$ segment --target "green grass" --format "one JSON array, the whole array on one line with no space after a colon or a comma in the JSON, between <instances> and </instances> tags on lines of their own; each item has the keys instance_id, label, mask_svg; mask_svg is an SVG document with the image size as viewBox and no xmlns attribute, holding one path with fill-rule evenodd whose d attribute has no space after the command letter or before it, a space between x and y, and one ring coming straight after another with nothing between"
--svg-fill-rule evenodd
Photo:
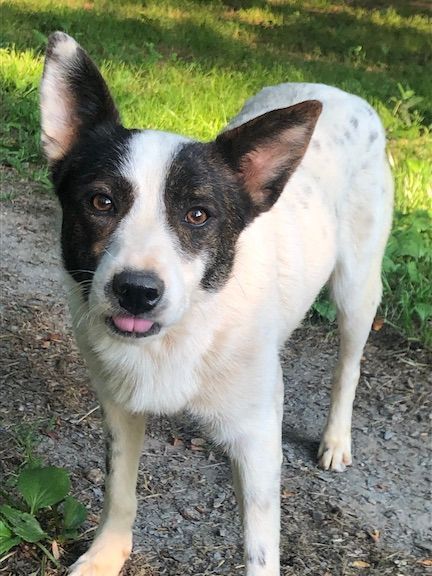
<instances>
[{"instance_id":1,"label":"green grass","mask_svg":"<svg viewBox=\"0 0 432 576\"><path fill-rule=\"evenodd\" d=\"M432 289L426 279L431 278L432 174L432 13L425 4L408 0L395 0L391 3L378 0L353 0L349 2L322 0L224 0L83 1L14 0L1 3L2 25L0 86L2 97L1 123L2 137L0 152L3 163L47 186L47 180L39 145L38 85L42 68L42 55L48 34L58 28L67 32L81 42L100 66L112 89L126 125L164 129L204 139L212 138L239 109L246 98L266 85L287 81L325 82L360 95L377 108L387 130L390 153L397 187L395 226L387 254L384 279L385 289L383 308L389 321L413 338L432 344ZM417 248L406 254L407 233Z\"/></svg>"}]
</instances>

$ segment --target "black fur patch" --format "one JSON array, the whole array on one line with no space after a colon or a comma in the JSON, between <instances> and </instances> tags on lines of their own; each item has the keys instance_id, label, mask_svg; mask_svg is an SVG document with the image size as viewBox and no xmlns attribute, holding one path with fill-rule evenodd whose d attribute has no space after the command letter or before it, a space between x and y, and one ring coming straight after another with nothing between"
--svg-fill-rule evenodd
<instances>
[{"instance_id":1,"label":"black fur patch","mask_svg":"<svg viewBox=\"0 0 432 576\"><path fill-rule=\"evenodd\" d=\"M113 452L112 448L114 440L112 435L110 431L106 429L105 436L105 470L107 475L111 474L112 458Z\"/></svg>"},{"instance_id":2,"label":"black fur patch","mask_svg":"<svg viewBox=\"0 0 432 576\"><path fill-rule=\"evenodd\" d=\"M222 133L213 142L205 144L195 142L184 145L172 162L166 181L165 200L168 222L179 238L185 254L202 253L206 259L206 269L201 284L205 289L214 290L222 286L229 276L233 266L236 242L241 231L259 214L270 209L278 199L287 181L302 159L322 108L319 101L307 101L287 108L270 111L239 126ZM187 223L184 218L188 211L197 207L208 213L210 217L204 225L198 227Z\"/></svg>"},{"instance_id":3,"label":"black fur patch","mask_svg":"<svg viewBox=\"0 0 432 576\"><path fill-rule=\"evenodd\" d=\"M194 255L201 253L208 259L206 269L201 285L208 290L215 290L222 286L228 278L232 268L235 254L235 246L238 236L255 215L250 197L242 187L234 171L228 167L214 143L206 144L195 142L184 145L173 161L167 176L165 192L165 200L168 222L178 237L184 253ZM185 215L192 208L203 208L211 216L202 227L194 227L185 221Z\"/></svg>"},{"instance_id":4,"label":"black fur patch","mask_svg":"<svg viewBox=\"0 0 432 576\"><path fill-rule=\"evenodd\" d=\"M52 179L63 210L62 232L61 237L63 262L66 269L76 281L82 283L83 293L88 296L93 275L102 254L109 243L111 236L122 219L130 210L134 198L131 184L120 175L120 165L127 154L129 140L134 132L114 124L102 124L79 141L65 159L55 164L52 170ZM92 205L92 197L97 192L110 194L115 205L112 212L97 212Z\"/></svg>"},{"instance_id":5,"label":"black fur patch","mask_svg":"<svg viewBox=\"0 0 432 576\"><path fill-rule=\"evenodd\" d=\"M265 550L261 547L256 554L248 554L247 560L249 564L254 565L256 565L263 568L266 566L266 555Z\"/></svg>"}]
</instances>

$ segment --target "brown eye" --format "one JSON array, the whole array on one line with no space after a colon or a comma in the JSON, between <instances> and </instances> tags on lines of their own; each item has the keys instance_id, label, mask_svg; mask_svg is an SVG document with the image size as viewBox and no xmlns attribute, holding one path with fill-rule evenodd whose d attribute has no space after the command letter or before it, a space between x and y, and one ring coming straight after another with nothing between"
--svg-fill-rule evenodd
<instances>
[{"instance_id":1,"label":"brown eye","mask_svg":"<svg viewBox=\"0 0 432 576\"><path fill-rule=\"evenodd\" d=\"M185 217L185 221L190 224L194 226L200 226L204 224L208 220L209 216L203 209L199 208L195 208L188 211Z\"/></svg>"},{"instance_id":2,"label":"brown eye","mask_svg":"<svg viewBox=\"0 0 432 576\"><path fill-rule=\"evenodd\" d=\"M106 212L110 211L113 207L113 203L111 198L108 196L104 194L98 193L99 194L95 194L92 198L92 204L95 209L102 212Z\"/></svg>"}]
</instances>

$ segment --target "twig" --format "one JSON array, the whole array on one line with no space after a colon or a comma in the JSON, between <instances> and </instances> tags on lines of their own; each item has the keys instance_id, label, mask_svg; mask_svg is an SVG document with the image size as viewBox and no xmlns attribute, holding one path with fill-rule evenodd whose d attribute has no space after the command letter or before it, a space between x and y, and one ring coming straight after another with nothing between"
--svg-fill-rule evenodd
<instances>
[{"instance_id":1,"label":"twig","mask_svg":"<svg viewBox=\"0 0 432 576\"><path fill-rule=\"evenodd\" d=\"M0 559L0 563L2 563L9 558L16 554L16 550L15 550L7 554L1 558Z\"/></svg>"},{"instance_id":2,"label":"twig","mask_svg":"<svg viewBox=\"0 0 432 576\"><path fill-rule=\"evenodd\" d=\"M76 425L77 424L81 423L81 422L93 413L101 407L98 405L97 405L89 411L77 420L72 420L71 423Z\"/></svg>"}]
</instances>

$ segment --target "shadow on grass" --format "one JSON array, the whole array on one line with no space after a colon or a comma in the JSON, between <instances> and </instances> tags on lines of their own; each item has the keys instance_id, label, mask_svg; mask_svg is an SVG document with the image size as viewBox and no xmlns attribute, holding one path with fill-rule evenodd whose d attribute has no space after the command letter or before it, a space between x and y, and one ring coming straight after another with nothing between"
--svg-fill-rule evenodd
<instances>
[{"instance_id":1,"label":"shadow on grass","mask_svg":"<svg viewBox=\"0 0 432 576\"><path fill-rule=\"evenodd\" d=\"M82 42L94 57L139 66L152 52L160 50L163 56L176 54L182 58L192 59L204 67L236 68L240 65L249 66L251 60L264 66L270 66L293 59L319 61L320 65L338 66L358 69L363 72L377 71L392 75L409 77L411 87L421 93L423 68L432 62L432 35L409 26L377 25L368 18L368 11L355 15L342 10L301 8L291 5L276 4L268 10L263 2L257 0L252 2L238 1L225 2L222 10L219 4L210 3L204 8L201 2L196 2L197 14L191 11L192 4L179 4L175 14L167 12L160 18L148 16L138 9L135 17L123 17L115 9L102 13L92 9L74 9L60 5L31 12L12 4L3 5L3 46L13 45L18 49L41 49L41 35L47 35L57 29L66 31ZM265 8L257 14L250 14L238 8L252 6Z\"/></svg>"},{"instance_id":2,"label":"shadow on grass","mask_svg":"<svg viewBox=\"0 0 432 576\"><path fill-rule=\"evenodd\" d=\"M432 5L429 0L392 0L390 4L388 0L349 0L349 6L365 8L369 10L375 9L386 10L390 8L398 14L402 16L411 16L416 14L431 17L432 15Z\"/></svg>"},{"instance_id":3,"label":"shadow on grass","mask_svg":"<svg viewBox=\"0 0 432 576\"><path fill-rule=\"evenodd\" d=\"M410 87L424 99L417 106L426 123L432 121L432 90L430 84L432 72L428 73L432 55L432 37L407 25L396 28L390 25L379 25L368 19L368 13L360 12L357 16L342 10L308 8L308 3L271 6L260 0L228 0L222 3L202 3L197 0L187 3L165 3L167 11L147 12L147 5L137 1L133 17L122 15L121 11L108 8L105 12L97 11L89 2L86 9L74 9L62 4L32 11L11 3L2 5L3 39L0 46L14 47L18 50L32 49L41 54L44 50L44 38L57 29L64 30L75 37L100 64L103 60L113 63L113 68L125 65L133 71L166 66L194 66L201 73L241 73L252 94L265 84L299 80L332 84L367 98L387 103L390 97L398 94L397 82ZM37 123L37 93L29 79L29 91L17 91L12 77L2 83L3 104L2 119L6 123L9 117L18 126L10 131L13 136L10 146L13 151L25 148L20 144L29 137L22 131L35 131ZM369 0L349 2L353 6L370 6ZM262 8L248 13L246 8ZM34 161L39 157L35 146Z\"/></svg>"}]
</instances>

